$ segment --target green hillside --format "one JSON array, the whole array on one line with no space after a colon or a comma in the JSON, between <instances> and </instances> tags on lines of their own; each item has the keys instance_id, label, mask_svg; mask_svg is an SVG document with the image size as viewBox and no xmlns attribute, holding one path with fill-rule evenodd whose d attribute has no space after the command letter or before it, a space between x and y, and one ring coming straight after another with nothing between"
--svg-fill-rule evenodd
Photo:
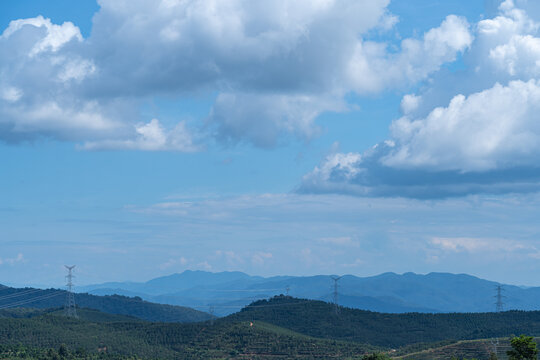
<instances>
[{"instance_id":1,"label":"green hillside","mask_svg":"<svg viewBox=\"0 0 540 360\"><path fill-rule=\"evenodd\" d=\"M3 347L0 352L0 359L19 358L47 358L44 354L65 344L70 352L94 356L120 358L135 356L142 358L181 359L332 359L359 359L366 353L381 350L397 359L409 360L448 359L453 357L487 359L492 347L490 341L477 339L501 338L499 348L504 355L505 342L502 338L521 333L540 335L540 312L526 312L514 311L501 313L467 314L386 314L343 308L336 314L334 306L327 303L280 296L266 301L257 301L238 313L217 320L197 323L175 323L149 322L123 315L105 313L92 309L78 308L79 319L65 317L62 309L5 309L0 311L0 343Z\"/></svg>"},{"instance_id":2,"label":"green hillside","mask_svg":"<svg viewBox=\"0 0 540 360\"><path fill-rule=\"evenodd\" d=\"M300 359L361 358L362 354L377 349L371 346L332 340L317 339L269 324L258 322L233 322L223 321L212 324L208 323L190 324L135 322L98 322L69 318L53 313L49 313L27 318L0 318L0 344L4 345L5 358L23 344L27 353L38 353L50 348L57 349L64 343L72 353L77 349L82 353L97 354L99 350L113 356L130 356L134 355L144 358L192 359L221 359L230 358L239 359L250 358L263 359L267 358L278 359L296 358Z\"/></svg>"},{"instance_id":3,"label":"green hillside","mask_svg":"<svg viewBox=\"0 0 540 360\"><path fill-rule=\"evenodd\" d=\"M77 315L78 319L94 322L120 322L143 321L137 318L125 315L111 314L105 313L98 310L86 308L77 308ZM32 318L49 314L64 316L65 312L64 308L46 309L18 308L12 309L4 309L0 310L0 318Z\"/></svg>"},{"instance_id":4,"label":"green hillside","mask_svg":"<svg viewBox=\"0 0 540 360\"><path fill-rule=\"evenodd\" d=\"M106 313L130 316L149 321L170 322L180 322L184 323L205 321L211 318L209 314L186 307L160 304L148 302L136 297L129 297L116 295L106 296L98 296L87 294L75 294L75 302L79 307L95 309ZM40 309L60 308L64 305L66 297L66 292L62 290L50 289L45 290L29 288L20 289L5 287L0 288L0 309L13 306Z\"/></svg>"},{"instance_id":5,"label":"green hillside","mask_svg":"<svg viewBox=\"0 0 540 360\"><path fill-rule=\"evenodd\" d=\"M396 348L415 343L430 343L448 340L461 340L500 337L524 333L532 335L540 335L540 311L511 311L499 313L469 313L435 314L414 313L404 314L385 314L346 308L341 308L338 316L333 305L325 302L305 300L283 296L279 296L271 299L254 302L240 312L227 317L222 321L262 321L286 328L296 332L320 338L328 338L369 344L390 348Z\"/></svg>"}]
</instances>

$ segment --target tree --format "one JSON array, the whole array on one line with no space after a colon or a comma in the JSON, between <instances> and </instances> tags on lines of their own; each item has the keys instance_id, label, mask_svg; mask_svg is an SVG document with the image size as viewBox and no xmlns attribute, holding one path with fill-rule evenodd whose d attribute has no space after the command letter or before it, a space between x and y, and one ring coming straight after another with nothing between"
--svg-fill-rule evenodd
<instances>
[{"instance_id":1,"label":"tree","mask_svg":"<svg viewBox=\"0 0 540 360\"><path fill-rule=\"evenodd\" d=\"M538 353L537 345L532 336L520 335L519 337L515 337L511 339L512 350L507 351L507 354L510 360L536 360Z\"/></svg>"},{"instance_id":2,"label":"tree","mask_svg":"<svg viewBox=\"0 0 540 360\"><path fill-rule=\"evenodd\" d=\"M69 352L66 345L65 344L61 344L58 350L58 355L63 358L69 356Z\"/></svg>"}]
</instances>

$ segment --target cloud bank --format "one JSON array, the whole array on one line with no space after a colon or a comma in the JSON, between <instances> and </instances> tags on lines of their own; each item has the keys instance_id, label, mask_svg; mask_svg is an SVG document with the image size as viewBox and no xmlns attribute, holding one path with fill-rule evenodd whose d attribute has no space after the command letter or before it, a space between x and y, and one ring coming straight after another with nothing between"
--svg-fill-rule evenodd
<instances>
[{"instance_id":1,"label":"cloud bank","mask_svg":"<svg viewBox=\"0 0 540 360\"><path fill-rule=\"evenodd\" d=\"M77 142L85 149L123 149L193 151L202 147L196 141L202 137L204 142L213 139L227 143L245 142L260 147L273 147L288 138L309 139L320 133L315 121L321 113L347 111L346 94L352 92L362 95L378 93L393 88L403 88L424 80L467 49L473 40L466 19L450 15L440 25L418 38L404 39L398 51L389 49L384 41L364 40L370 31L389 31L398 19L387 11L389 0L349 0L252 2L247 0L215 1L190 0L126 1L99 0L100 10L94 15L91 36L85 39L74 23L55 24L42 17L13 20L0 36L0 51L4 54L0 62L0 139L9 142L25 141L43 137ZM197 93L218 95L205 124L172 124L144 117L139 108L157 95L178 99Z\"/></svg>"},{"instance_id":2,"label":"cloud bank","mask_svg":"<svg viewBox=\"0 0 540 360\"><path fill-rule=\"evenodd\" d=\"M470 65L461 78L464 92L478 85L491 82L489 87L468 93L453 95L447 104L430 109L421 103L433 103L433 93L439 94L451 74L416 94L405 95L401 104L403 116L391 123L391 138L362 153L333 153L311 172L305 175L299 189L302 192L332 192L353 194L363 196L400 196L420 198L433 198L481 193L529 192L540 190L540 166L537 160L540 155L540 123L538 118L540 99L540 82L538 70L540 38L535 37L539 26L521 9L517 8L512 1L508 0L500 4L498 16L480 21L476 27L475 39L464 61Z\"/></svg>"}]
</instances>

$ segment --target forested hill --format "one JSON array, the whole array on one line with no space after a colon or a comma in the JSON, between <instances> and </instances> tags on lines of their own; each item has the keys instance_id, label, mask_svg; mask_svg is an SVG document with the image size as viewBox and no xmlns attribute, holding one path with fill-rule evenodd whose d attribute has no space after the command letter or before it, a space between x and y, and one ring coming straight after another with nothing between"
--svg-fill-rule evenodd
<instances>
[{"instance_id":1,"label":"forested hill","mask_svg":"<svg viewBox=\"0 0 540 360\"><path fill-rule=\"evenodd\" d=\"M423 313L389 314L379 313L341 307L337 315L333 305L325 302L300 299L284 296L279 296L271 299L254 302L240 312L226 317L221 321L262 321L313 337L337 339L371 344L371 345L396 348L407 344L436 342L446 340L457 340L499 337L525 333L532 335L540 335L540 311L512 311L497 313L459 313L427 314Z\"/></svg>"},{"instance_id":2,"label":"forested hill","mask_svg":"<svg viewBox=\"0 0 540 360\"><path fill-rule=\"evenodd\" d=\"M170 322L183 322L183 323L204 321L212 318L209 314L189 308L180 306L166 305L148 302L136 297L132 298L118 295L106 296L99 296L87 294L75 294L75 301L77 306L87 308L99 310L106 313L113 314L126 315L149 321ZM41 309L62 307L65 303L66 297L66 291L55 289L46 289L24 288L20 289L5 287L0 287L0 309L16 307L34 308Z\"/></svg>"},{"instance_id":3,"label":"forested hill","mask_svg":"<svg viewBox=\"0 0 540 360\"><path fill-rule=\"evenodd\" d=\"M53 313L35 314L28 318L0 318L0 359L30 358L49 359L129 359L306 359L360 359L363 353L379 350L375 347L361 344L308 337L270 324L245 322L225 322L185 324L173 323L152 323L141 321L124 322L113 319L102 321L75 319ZM75 356L54 356L49 349L58 349L65 343L68 351ZM97 314L90 314L91 318L95 319ZM83 315L87 315L83 308Z\"/></svg>"}]
</instances>

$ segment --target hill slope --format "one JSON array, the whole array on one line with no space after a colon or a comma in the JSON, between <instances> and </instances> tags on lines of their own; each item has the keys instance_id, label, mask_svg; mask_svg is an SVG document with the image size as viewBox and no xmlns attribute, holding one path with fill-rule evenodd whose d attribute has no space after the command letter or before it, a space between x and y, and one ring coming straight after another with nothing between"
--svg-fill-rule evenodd
<instances>
[{"instance_id":1,"label":"hill slope","mask_svg":"<svg viewBox=\"0 0 540 360\"><path fill-rule=\"evenodd\" d=\"M58 348L63 342L71 349L83 348L85 352L96 354L101 349L112 355L134 355L145 358L191 359L221 359L225 358L238 359L252 358L261 359L287 359L291 358L302 359L357 358L366 352L375 350L374 347L352 343L312 338L273 325L260 322L229 322L190 324L131 322L93 322L78 320L52 314L47 314L31 318L3 319L0 323L0 344L13 348L21 344L33 348Z\"/></svg>"},{"instance_id":2,"label":"hill slope","mask_svg":"<svg viewBox=\"0 0 540 360\"><path fill-rule=\"evenodd\" d=\"M347 308L340 308L339 315L336 315L334 305L324 302L298 299L282 296L256 302L237 313L224 318L223 321L263 321L307 335L320 338L327 338L371 344L377 346L395 348L416 343L428 343L446 340L458 340L501 337L524 333L532 335L540 335L540 311L527 312L521 311L511 311L499 313L453 313L431 314L412 313L406 314L385 314Z\"/></svg>"},{"instance_id":3,"label":"hill slope","mask_svg":"<svg viewBox=\"0 0 540 360\"><path fill-rule=\"evenodd\" d=\"M171 322L195 322L208 320L212 317L209 314L185 307L159 304L148 302L141 299L115 295L109 296L98 296L86 294L75 294L75 301L78 306L88 308L99 310L106 313L131 316L141 319L150 321ZM0 289L0 309L14 307L22 307L42 309L51 308L58 308L64 305L66 297L66 292L62 290L52 289L45 290L29 288L19 289L4 287Z\"/></svg>"},{"instance_id":4,"label":"hill slope","mask_svg":"<svg viewBox=\"0 0 540 360\"><path fill-rule=\"evenodd\" d=\"M336 315L334 305L322 302L281 296L265 301L258 301L238 313L210 322L182 324L178 323L154 323L134 320L116 315L101 314L94 310L81 309L82 319L67 318L57 311L33 310L12 310L0 312L0 343L12 348L20 344L35 348L57 348L62 342L72 349L81 348L90 353L106 348L107 353L114 355L135 355L145 358L213 359L226 358L282 359L293 358L319 359L338 358L360 358L362 354L379 349L385 349L396 357L407 359L446 359L454 355L473 356L483 359L489 356L488 341L462 341L466 340L507 337L512 334L526 333L532 335L540 335L540 312L513 311L500 313L423 314L384 314L341 307Z\"/></svg>"}]
</instances>

